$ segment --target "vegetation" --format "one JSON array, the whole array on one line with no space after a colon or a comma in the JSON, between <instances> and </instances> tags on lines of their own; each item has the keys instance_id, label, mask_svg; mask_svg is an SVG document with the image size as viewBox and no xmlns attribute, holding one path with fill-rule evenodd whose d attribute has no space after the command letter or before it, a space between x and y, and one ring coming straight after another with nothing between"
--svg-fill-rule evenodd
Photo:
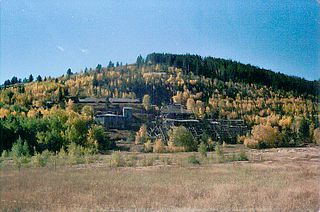
<instances>
[{"instance_id":1,"label":"vegetation","mask_svg":"<svg viewBox=\"0 0 320 212\"><path fill-rule=\"evenodd\" d=\"M319 200L319 147L271 149L267 152L262 150L250 150L240 145L235 148L225 148L225 154L232 159L232 155L238 156L241 147L250 157L250 163L242 162L228 162L221 164L216 163L214 153L208 153L208 158L204 160L197 157L195 153L138 154L121 152L115 152L117 156L111 155L103 155L93 163L83 165L59 166L62 161L56 158L57 167L54 171L54 160L49 160L45 167L26 168L22 167L19 173L15 168L11 168L9 159L5 158L6 166L1 165L0 183L1 187L0 211L12 211L20 209L31 211L69 211L94 210L98 211L139 210L181 210L186 211L199 210L210 211L214 210L225 211L267 210L272 211L317 211L320 205ZM115 158L121 168L115 168L110 163L110 158ZM190 155L197 162L193 163L187 162ZM264 155L262 160L258 160L260 154Z\"/></svg>"},{"instance_id":2,"label":"vegetation","mask_svg":"<svg viewBox=\"0 0 320 212\"><path fill-rule=\"evenodd\" d=\"M103 127L96 125L93 118L94 110L89 106L80 107L71 99L82 97L113 97L140 98L146 111L153 113L155 108L168 104L172 102L186 106L198 118L243 119L251 130L250 134L242 138L242 142L248 147L253 148L286 147L299 146L310 143L317 143L319 127L319 81L308 81L297 77L293 77L233 61L209 57L203 58L197 55L187 55L162 54L152 53L144 59L140 54L135 65L123 65L110 61L108 67L102 67L99 63L95 69L86 69L74 74L70 68L65 75L57 78L36 76L36 81L32 75L22 80L15 77L6 81L0 90L0 152L10 152L20 138L28 149L30 155L40 154L46 150L54 154L62 149L68 153L70 145L75 145L92 153L103 152L115 148L115 144L111 140ZM146 131L146 125L142 125L135 138L135 143L139 145L148 144L146 151L194 151L198 149L202 151L204 143L209 151L214 149L215 142L208 136L200 141L194 139L191 133L184 126L172 129L169 142L161 144L148 138Z\"/></svg>"}]
</instances>

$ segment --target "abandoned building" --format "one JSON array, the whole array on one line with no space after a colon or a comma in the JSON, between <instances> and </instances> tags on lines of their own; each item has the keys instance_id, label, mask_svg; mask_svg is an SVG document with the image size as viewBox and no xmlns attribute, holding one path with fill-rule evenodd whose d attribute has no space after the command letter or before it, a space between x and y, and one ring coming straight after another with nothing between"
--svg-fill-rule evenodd
<instances>
[{"instance_id":1,"label":"abandoned building","mask_svg":"<svg viewBox=\"0 0 320 212\"><path fill-rule=\"evenodd\" d=\"M130 107L123 107L121 115L115 114L109 114L111 113L103 114L99 114L95 116L95 120L99 123L103 125L106 129L126 129L130 128L134 118L133 117L132 108Z\"/></svg>"},{"instance_id":2,"label":"abandoned building","mask_svg":"<svg viewBox=\"0 0 320 212\"><path fill-rule=\"evenodd\" d=\"M140 102L140 100L139 99L123 98L109 98L108 100L108 104L109 103L113 105L123 105L134 104L132 105L136 104L139 104Z\"/></svg>"},{"instance_id":3,"label":"abandoned building","mask_svg":"<svg viewBox=\"0 0 320 212\"><path fill-rule=\"evenodd\" d=\"M77 103L84 104L94 104L105 103L107 102L107 98L80 98Z\"/></svg>"},{"instance_id":4,"label":"abandoned building","mask_svg":"<svg viewBox=\"0 0 320 212\"><path fill-rule=\"evenodd\" d=\"M167 105L162 107L160 111L160 117L163 118L181 119L184 119L192 117L193 115L192 111L187 110L183 105L179 104L174 104L170 105Z\"/></svg>"},{"instance_id":5,"label":"abandoned building","mask_svg":"<svg viewBox=\"0 0 320 212\"><path fill-rule=\"evenodd\" d=\"M186 127L192 134L194 139L200 139L204 133L210 136L217 141L227 141L232 143L236 142L237 135L246 135L249 131L243 120L212 120L206 119L202 120L194 119L179 119L165 118L158 121L151 122L148 127L148 135L152 138L161 138L164 142L168 142L168 134L169 130L173 127L182 126Z\"/></svg>"}]
</instances>

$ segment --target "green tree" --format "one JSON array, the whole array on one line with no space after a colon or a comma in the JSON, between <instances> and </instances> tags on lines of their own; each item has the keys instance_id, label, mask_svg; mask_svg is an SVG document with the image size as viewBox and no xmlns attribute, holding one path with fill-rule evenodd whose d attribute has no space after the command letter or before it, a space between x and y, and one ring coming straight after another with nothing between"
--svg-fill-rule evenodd
<instances>
[{"instance_id":1,"label":"green tree","mask_svg":"<svg viewBox=\"0 0 320 212\"><path fill-rule=\"evenodd\" d=\"M42 82L42 77L39 75L38 74L36 81L38 82Z\"/></svg>"},{"instance_id":2,"label":"green tree","mask_svg":"<svg viewBox=\"0 0 320 212\"><path fill-rule=\"evenodd\" d=\"M30 74L29 77L28 82L33 82L34 78L32 74Z\"/></svg>"},{"instance_id":3,"label":"green tree","mask_svg":"<svg viewBox=\"0 0 320 212\"><path fill-rule=\"evenodd\" d=\"M101 63L100 65L99 63L96 68L97 73L101 73L102 67Z\"/></svg>"},{"instance_id":4,"label":"green tree","mask_svg":"<svg viewBox=\"0 0 320 212\"><path fill-rule=\"evenodd\" d=\"M73 74L71 68L68 68L67 71L67 75L69 76Z\"/></svg>"},{"instance_id":5,"label":"green tree","mask_svg":"<svg viewBox=\"0 0 320 212\"><path fill-rule=\"evenodd\" d=\"M309 131L310 124L309 122L304 116L301 120L299 128L299 134L302 138L307 139L311 138L310 137L310 132L309 134L310 130Z\"/></svg>"},{"instance_id":6,"label":"green tree","mask_svg":"<svg viewBox=\"0 0 320 212\"><path fill-rule=\"evenodd\" d=\"M201 142L199 146L198 151L201 155L203 157L207 157L207 145L203 142Z\"/></svg>"},{"instance_id":7,"label":"green tree","mask_svg":"<svg viewBox=\"0 0 320 212\"><path fill-rule=\"evenodd\" d=\"M186 151L192 151L197 149L197 143L194 139L192 134L187 128L183 126L178 126L180 127L173 127L173 128L169 133L169 139L174 142L172 143L176 146L180 146L184 147Z\"/></svg>"},{"instance_id":8,"label":"green tree","mask_svg":"<svg viewBox=\"0 0 320 212\"><path fill-rule=\"evenodd\" d=\"M88 141L91 146L91 147L95 148L96 146L99 151L104 151L110 149L111 149L112 145L110 144L112 144L103 127L98 125L92 125L88 132Z\"/></svg>"},{"instance_id":9,"label":"green tree","mask_svg":"<svg viewBox=\"0 0 320 212\"><path fill-rule=\"evenodd\" d=\"M20 136L19 136L18 140L13 144L11 152L12 157L16 157L18 158L24 156L30 156L29 149L27 142L22 140Z\"/></svg>"}]
</instances>

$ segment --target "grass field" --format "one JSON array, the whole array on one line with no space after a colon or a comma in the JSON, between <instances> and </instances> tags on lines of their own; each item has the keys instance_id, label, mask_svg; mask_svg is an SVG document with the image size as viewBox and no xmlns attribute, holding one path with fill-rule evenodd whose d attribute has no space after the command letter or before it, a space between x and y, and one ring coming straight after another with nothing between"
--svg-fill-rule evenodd
<instances>
[{"instance_id":1,"label":"grass field","mask_svg":"<svg viewBox=\"0 0 320 212\"><path fill-rule=\"evenodd\" d=\"M234 210L239 211L318 211L320 207L320 147L273 149L265 150L245 150L250 161L237 161L220 163L214 162L214 154L210 154L206 160L200 159L201 165L196 165L186 162L188 157L195 153L155 154L140 154L134 155L138 161L146 157L152 160L152 164L136 165L132 167L112 167L109 163L110 156L102 156L93 163L87 164L58 166L55 170L51 167L35 168L22 168L19 172L16 168L9 166L2 166L0 180L0 209L4 211L31 211L37 210L46 211L88 211L133 210L144 211L149 210L172 211ZM225 156L239 150L239 146L230 146L225 149ZM160 161L171 161L165 163Z\"/></svg>"}]
</instances>

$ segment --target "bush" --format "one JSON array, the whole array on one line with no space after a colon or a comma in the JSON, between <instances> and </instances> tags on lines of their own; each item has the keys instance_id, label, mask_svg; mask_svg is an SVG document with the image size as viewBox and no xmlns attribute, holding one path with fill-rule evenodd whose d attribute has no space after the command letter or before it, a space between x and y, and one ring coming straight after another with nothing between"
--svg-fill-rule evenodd
<instances>
[{"instance_id":1,"label":"bush","mask_svg":"<svg viewBox=\"0 0 320 212\"><path fill-rule=\"evenodd\" d=\"M16 143L13 144L11 152L11 156L14 157L20 157L24 156L28 157L29 155L29 149L28 145L26 141L23 142L21 138L19 136L19 138Z\"/></svg>"},{"instance_id":2,"label":"bush","mask_svg":"<svg viewBox=\"0 0 320 212\"><path fill-rule=\"evenodd\" d=\"M22 165L25 164L26 164L30 162L30 157L26 156L17 157L15 156L14 155L13 160L14 164L19 170L20 171Z\"/></svg>"},{"instance_id":3,"label":"bush","mask_svg":"<svg viewBox=\"0 0 320 212\"><path fill-rule=\"evenodd\" d=\"M36 167L42 167L46 166L49 160L52 155L52 153L51 153L47 150L43 151L40 155L40 153L36 153L32 158L31 156L31 164Z\"/></svg>"},{"instance_id":4,"label":"bush","mask_svg":"<svg viewBox=\"0 0 320 212\"><path fill-rule=\"evenodd\" d=\"M155 142L153 149L153 152L158 153L163 153L165 150L165 146L162 140L163 139L157 139Z\"/></svg>"},{"instance_id":5,"label":"bush","mask_svg":"<svg viewBox=\"0 0 320 212\"><path fill-rule=\"evenodd\" d=\"M1 155L1 156L3 159L9 157L9 152L6 150L4 150Z\"/></svg>"},{"instance_id":6,"label":"bush","mask_svg":"<svg viewBox=\"0 0 320 212\"><path fill-rule=\"evenodd\" d=\"M85 162L84 155L84 148L80 146L75 144L76 143L71 143L68 147L68 162L71 164L80 164Z\"/></svg>"},{"instance_id":7,"label":"bush","mask_svg":"<svg viewBox=\"0 0 320 212\"><path fill-rule=\"evenodd\" d=\"M187 128L183 126L178 126L180 127L173 127L171 131L169 133L169 140L176 146L180 146L184 147L186 151L192 151L197 149L197 142L193 139L193 135L192 134Z\"/></svg>"},{"instance_id":8,"label":"bush","mask_svg":"<svg viewBox=\"0 0 320 212\"><path fill-rule=\"evenodd\" d=\"M320 128L316 128L314 131L314 136L313 134L314 142L318 145L320 145Z\"/></svg>"},{"instance_id":9,"label":"bush","mask_svg":"<svg viewBox=\"0 0 320 212\"><path fill-rule=\"evenodd\" d=\"M224 156L224 152L219 143L218 142L215 148L215 152L216 156L218 162L224 162L225 158Z\"/></svg>"},{"instance_id":10,"label":"bush","mask_svg":"<svg viewBox=\"0 0 320 212\"><path fill-rule=\"evenodd\" d=\"M254 126L251 132L252 134L252 138L257 141L258 141L258 148L269 148L276 147L277 145L277 140L279 133L277 128L269 125L263 125L262 124Z\"/></svg>"},{"instance_id":11,"label":"bush","mask_svg":"<svg viewBox=\"0 0 320 212\"><path fill-rule=\"evenodd\" d=\"M148 157L144 156L142 160L139 161L139 165L142 166L152 166L154 163L155 159L152 157Z\"/></svg>"},{"instance_id":12,"label":"bush","mask_svg":"<svg viewBox=\"0 0 320 212\"><path fill-rule=\"evenodd\" d=\"M113 152L111 156L110 165L114 167L121 167L125 166L125 159L123 157L120 152Z\"/></svg>"},{"instance_id":13,"label":"bush","mask_svg":"<svg viewBox=\"0 0 320 212\"><path fill-rule=\"evenodd\" d=\"M128 155L126 158L125 164L127 165L125 166L133 167L137 165L137 161L138 159L136 155Z\"/></svg>"},{"instance_id":14,"label":"bush","mask_svg":"<svg viewBox=\"0 0 320 212\"><path fill-rule=\"evenodd\" d=\"M238 159L240 161L248 161L249 160L247 154L246 156L246 152L245 151L241 151L239 154Z\"/></svg>"},{"instance_id":15,"label":"bush","mask_svg":"<svg viewBox=\"0 0 320 212\"><path fill-rule=\"evenodd\" d=\"M148 140L144 145L144 152L149 153L147 152L152 152L153 149L152 144L150 139L148 139Z\"/></svg>"},{"instance_id":16,"label":"bush","mask_svg":"<svg viewBox=\"0 0 320 212\"><path fill-rule=\"evenodd\" d=\"M207 157L207 147L205 143L201 142L199 146L198 151L201 155L203 157Z\"/></svg>"},{"instance_id":17,"label":"bush","mask_svg":"<svg viewBox=\"0 0 320 212\"><path fill-rule=\"evenodd\" d=\"M244 145L249 148L258 149L259 149L259 142L257 140L250 138L245 138L244 141Z\"/></svg>"},{"instance_id":18,"label":"bush","mask_svg":"<svg viewBox=\"0 0 320 212\"><path fill-rule=\"evenodd\" d=\"M188 159L188 163L196 165L200 165L200 161L197 159L196 155L192 154L194 155L189 156Z\"/></svg>"}]
</instances>

